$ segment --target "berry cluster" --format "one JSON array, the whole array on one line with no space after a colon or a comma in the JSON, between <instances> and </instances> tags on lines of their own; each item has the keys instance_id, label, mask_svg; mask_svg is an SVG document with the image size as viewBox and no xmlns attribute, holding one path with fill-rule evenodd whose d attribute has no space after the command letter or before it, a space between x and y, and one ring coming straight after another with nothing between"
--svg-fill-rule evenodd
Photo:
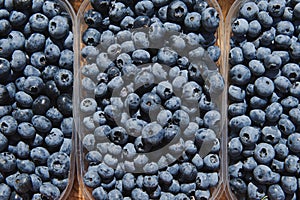
<instances>
[{"instance_id":1,"label":"berry cluster","mask_svg":"<svg viewBox=\"0 0 300 200\"><path fill-rule=\"evenodd\" d=\"M204 1L154 0L133 1L129 0L112 1L108 0L91 0L92 9L85 12L84 17L87 29L82 32L83 47L81 53L85 61L81 69L81 94L80 111L83 152L86 165L83 176L84 184L92 189L92 196L96 199L189 199L193 196L197 199L209 199L212 188L218 185L220 162L220 142L218 138L221 118L217 101L224 88L224 81L214 62L220 58L220 50L216 44L216 33L220 21L218 12Z\"/></svg>"},{"instance_id":2,"label":"berry cluster","mask_svg":"<svg viewBox=\"0 0 300 200\"><path fill-rule=\"evenodd\" d=\"M69 181L68 177L70 169L70 157L72 145L72 126L73 122L72 113L73 65L73 43L72 24L70 16L60 3L50 0L0 0L0 11L0 196L0 200L17 199L58 199L67 186Z\"/></svg>"},{"instance_id":3,"label":"berry cluster","mask_svg":"<svg viewBox=\"0 0 300 200\"><path fill-rule=\"evenodd\" d=\"M229 73L230 83L228 90L228 94L230 102L228 109L229 120L229 136L228 151L230 159L229 173L231 190L235 193L238 198L249 199L261 199L267 197L271 200L298 199L300 183L300 164L299 160L300 146L300 125L300 108L299 104L300 92L300 44L299 40L300 28L299 24L300 16L300 1L292 0L288 1L282 0L261 0L242 3L238 13L238 18L233 21L232 26L231 48L229 58L231 66Z\"/></svg>"}]
</instances>

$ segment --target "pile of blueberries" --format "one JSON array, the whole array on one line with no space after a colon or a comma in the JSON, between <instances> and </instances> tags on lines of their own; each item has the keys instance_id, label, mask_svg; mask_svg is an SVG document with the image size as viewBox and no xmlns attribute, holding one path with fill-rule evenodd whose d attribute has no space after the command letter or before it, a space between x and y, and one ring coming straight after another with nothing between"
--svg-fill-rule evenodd
<instances>
[{"instance_id":1,"label":"pile of blueberries","mask_svg":"<svg viewBox=\"0 0 300 200\"><path fill-rule=\"evenodd\" d=\"M119 0L115 1L105 0L91 0L92 9L85 11L84 18L86 28L82 33L82 47L81 54L84 59L81 69L80 98L80 117L84 163L83 180L94 198L98 200L107 199L132 199L136 200L159 199L209 199L213 188L219 184L220 152L220 144L219 137L221 123L220 100L224 85L224 81L214 62L219 60L220 50L216 44L216 32L219 26L219 13L204 0Z\"/></svg>"},{"instance_id":2,"label":"pile of blueberries","mask_svg":"<svg viewBox=\"0 0 300 200\"><path fill-rule=\"evenodd\" d=\"M73 44L72 23L69 15L59 3L49 0L0 0L0 11L0 196L0 200L17 199L58 199L67 186L69 181L68 177L70 169L70 155L72 147L72 126L73 122L72 113L73 65Z\"/></svg>"},{"instance_id":3,"label":"pile of blueberries","mask_svg":"<svg viewBox=\"0 0 300 200\"><path fill-rule=\"evenodd\" d=\"M230 117L229 126L229 137L228 151L230 158L229 174L231 190L241 199L260 199L267 198L271 200L299 199L300 177L300 162L299 158L300 148L300 108L299 104L300 92L300 69L299 65L300 57L300 3L296 0L269 0L258 0L242 4L238 12L238 17L233 21L232 26L231 48L229 57L231 66L229 73L230 83L228 94L230 101L228 112Z\"/></svg>"}]
</instances>

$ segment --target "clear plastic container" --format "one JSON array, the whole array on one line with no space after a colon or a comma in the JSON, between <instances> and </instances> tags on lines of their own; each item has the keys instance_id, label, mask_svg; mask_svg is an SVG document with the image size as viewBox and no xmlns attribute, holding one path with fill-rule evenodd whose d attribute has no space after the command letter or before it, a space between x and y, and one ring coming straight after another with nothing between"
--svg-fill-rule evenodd
<instances>
[{"instance_id":1,"label":"clear plastic container","mask_svg":"<svg viewBox=\"0 0 300 200\"><path fill-rule=\"evenodd\" d=\"M84 174L87 172L87 168L88 166L85 160L85 156L87 152L84 148L82 143L84 136L90 133L83 127L82 123L84 116L80 110L80 104L83 99L88 98L94 98L92 94L84 91L83 86L81 81L85 76L81 72L82 67L87 64L86 60L81 56L81 49L86 46L82 41L82 37L84 32L88 27L84 20L84 13L92 8L89 0L82 1L82 3L78 11L77 16L77 22L76 33L77 33L75 45L78 50L75 60L76 64L75 73L75 85L74 96L77 97L74 101L75 124L77 135L77 146L76 150L77 160L77 172L79 184L84 197L87 199L93 199L92 194L92 189L86 186L83 181ZM226 125L225 121L226 117L226 107L224 103L226 99L225 97L226 93L226 87L222 94L218 98L216 102L219 110L221 114L221 119L219 127L219 132L215 133L221 144L221 149L219 153L220 161L220 168L218 172L219 180L218 185L211 189L211 199L218 199L224 190L223 184L224 182L224 167L227 167L222 163L225 163L226 157L226 153L222 150L226 148L226 145L227 136L225 133L225 129ZM217 1L218 0L206 0L209 6L214 8L218 11L220 19L220 23L216 33L216 41L215 45L219 46L221 50L222 54L224 54L224 20L221 9ZM219 60L216 62L216 66L223 77L225 76L224 60L225 56L221 55ZM210 59L210 65L215 65Z\"/></svg>"}]
</instances>

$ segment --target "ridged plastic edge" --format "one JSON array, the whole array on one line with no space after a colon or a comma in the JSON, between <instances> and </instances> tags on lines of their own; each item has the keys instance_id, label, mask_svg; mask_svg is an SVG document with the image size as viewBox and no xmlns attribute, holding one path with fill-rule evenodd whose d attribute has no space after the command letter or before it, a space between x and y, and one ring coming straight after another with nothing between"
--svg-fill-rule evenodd
<instances>
[{"instance_id":1,"label":"ridged plastic edge","mask_svg":"<svg viewBox=\"0 0 300 200\"><path fill-rule=\"evenodd\" d=\"M229 83L229 78L228 74L231 66L229 62L229 55L231 47L230 46L230 41L232 33L232 29L231 31L233 21L237 18L238 14L239 11L242 5L247 2L251 2L253 0L235 0L235 1L232 5L226 17L225 23L225 27L224 48L224 52L223 56L225 69L224 70L225 86L226 90L228 89ZM227 91L226 92L226 97L224 103L226 107L225 130L226 133L223 135L226 135L225 143L223 148L224 150L224 158L225 156L224 163L225 164L224 169L225 169L223 178L225 182L224 181L225 192L227 199L235 200L239 200L237 198L232 192L230 188L229 182L228 169L229 163L228 150L227 145L229 141L228 140L228 114L227 110L228 104L228 98Z\"/></svg>"},{"instance_id":2,"label":"ridged plastic edge","mask_svg":"<svg viewBox=\"0 0 300 200\"><path fill-rule=\"evenodd\" d=\"M84 0L81 4L77 12L76 19L76 48L79 52L76 53L76 57L75 59L77 63L77 67L75 69L76 78L75 83L76 96L75 103L76 101L75 110L75 125L77 132L76 149L76 153L77 175L77 179L83 195L85 200L86 199L93 199L91 192L90 192L84 184L83 180L84 172L84 159L82 143L81 142L83 138L83 134L80 131L80 107L79 109L80 102L81 86L80 77L81 70L80 72L81 64L81 53L82 44L81 40L82 36L82 31L81 29L84 22L83 19L84 12L85 12L88 6L90 6L90 1L88 0Z\"/></svg>"}]
</instances>

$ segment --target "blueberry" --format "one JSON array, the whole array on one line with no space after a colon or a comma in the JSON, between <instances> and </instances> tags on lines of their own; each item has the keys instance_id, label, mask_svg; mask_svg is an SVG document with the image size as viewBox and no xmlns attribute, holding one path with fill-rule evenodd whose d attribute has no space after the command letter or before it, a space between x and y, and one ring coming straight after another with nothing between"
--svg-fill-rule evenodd
<instances>
[{"instance_id":1,"label":"blueberry","mask_svg":"<svg viewBox=\"0 0 300 200\"><path fill-rule=\"evenodd\" d=\"M135 187L135 179L134 175L130 173L127 173L123 176L122 181L123 189L126 191L132 191Z\"/></svg>"},{"instance_id":2,"label":"blueberry","mask_svg":"<svg viewBox=\"0 0 300 200\"><path fill-rule=\"evenodd\" d=\"M48 150L43 147L36 147L31 150L30 155L31 159L36 163L40 164L44 164L47 163L48 158L50 155L48 151Z\"/></svg>"},{"instance_id":3,"label":"blueberry","mask_svg":"<svg viewBox=\"0 0 300 200\"><path fill-rule=\"evenodd\" d=\"M270 14L274 17L279 17L283 15L285 8L285 2L284 2L280 0L273 0L269 2L268 6L268 10Z\"/></svg>"},{"instance_id":4,"label":"blueberry","mask_svg":"<svg viewBox=\"0 0 300 200\"><path fill-rule=\"evenodd\" d=\"M300 137L300 134L296 133L292 133L294 134L289 135L288 140L288 146L291 151L297 153L299 152L298 145L297 146L299 135Z\"/></svg>"},{"instance_id":5,"label":"blueberry","mask_svg":"<svg viewBox=\"0 0 300 200\"><path fill-rule=\"evenodd\" d=\"M173 22L183 22L186 15L187 15L188 9L184 2L178 1L173 1L168 5L167 12L167 16L168 20L172 21Z\"/></svg>"},{"instance_id":6,"label":"blueberry","mask_svg":"<svg viewBox=\"0 0 300 200\"><path fill-rule=\"evenodd\" d=\"M151 17L154 13L154 6L152 1L146 0L147 1L142 1L138 2L135 6L135 11L136 15L145 15Z\"/></svg>"},{"instance_id":7,"label":"blueberry","mask_svg":"<svg viewBox=\"0 0 300 200\"><path fill-rule=\"evenodd\" d=\"M36 95L40 93L43 89L45 85L42 79L38 77L34 76L31 76L27 77L24 83L24 91L29 94Z\"/></svg>"},{"instance_id":8,"label":"blueberry","mask_svg":"<svg viewBox=\"0 0 300 200\"><path fill-rule=\"evenodd\" d=\"M217 62L219 59L221 55L221 51L219 47L217 46L211 46L207 48L208 53L211 59L215 62Z\"/></svg>"},{"instance_id":9,"label":"blueberry","mask_svg":"<svg viewBox=\"0 0 300 200\"><path fill-rule=\"evenodd\" d=\"M1 140L0 145L0 149L2 152L5 148L6 150L6 148L8 145L8 139L6 138L7 137L2 134L0 134L0 140L1 138L0 142Z\"/></svg>"},{"instance_id":10,"label":"blueberry","mask_svg":"<svg viewBox=\"0 0 300 200\"><path fill-rule=\"evenodd\" d=\"M258 163L266 164L270 162L275 156L275 152L273 147L269 144L265 143L259 143L256 147L254 151L254 157Z\"/></svg>"},{"instance_id":11,"label":"blueberry","mask_svg":"<svg viewBox=\"0 0 300 200\"><path fill-rule=\"evenodd\" d=\"M300 121L298 113L299 115L300 111L298 108L294 108L289 111L289 115L291 119L292 122L294 122L294 124L298 125Z\"/></svg>"},{"instance_id":12,"label":"blueberry","mask_svg":"<svg viewBox=\"0 0 300 200\"><path fill-rule=\"evenodd\" d=\"M59 124L63 119L63 115L59 112L60 111L56 108L53 107L49 109L46 113L46 117L51 120L52 123L55 124Z\"/></svg>"},{"instance_id":13,"label":"blueberry","mask_svg":"<svg viewBox=\"0 0 300 200\"><path fill-rule=\"evenodd\" d=\"M238 19L233 22L232 27L232 31L235 35L239 36L243 36L244 35L248 32L249 28L249 22L248 24L247 20L240 18L242 19Z\"/></svg>"},{"instance_id":14,"label":"blueberry","mask_svg":"<svg viewBox=\"0 0 300 200\"><path fill-rule=\"evenodd\" d=\"M276 102L273 103L267 107L265 111L266 113L266 119L270 121L271 122L275 122L279 120L279 116L282 114L283 110L283 109L282 105Z\"/></svg>"},{"instance_id":15,"label":"blueberry","mask_svg":"<svg viewBox=\"0 0 300 200\"><path fill-rule=\"evenodd\" d=\"M30 58L30 61L32 65L33 66L39 69L44 69L44 67L45 67L47 63L46 61L46 57L44 53L42 52L36 52L32 54Z\"/></svg>"},{"instance_id":16,"label":"blueberry","mask_svg":"<svg viewBox=\"0 0 300 200\"><path fill-rule=\"evenodd\" d=\"M51 36L56 39L61 39L66 36L69 32L69 26L68 22L66 18L61 16L54 16L49 22L48 30L50 35Z\"/></svg>"},{"instance_id":17,"label":"blueberry","mask_svg":"<svg viewBox=\"0 0 300 200\"><path fill-rule=\"evenodd\" d=\"M230 179L230 182L229 182L231 190L233 191L233 193L239 196L245 194L247 190L247 186L245 182L242 179L238 178L233 178L235 179Z\"/></svg>"},{"instance_id":18,"label":"blueberry","mask_svg":"<svg viewBox=\"0 0 300 200\"><path fill-rule=\"evenodd\" d=\"M273 19L269 14L268 12L264 11L260 11L257 16L258 20L263 27L265 28L269 28L271 27L273 23Z\"/></svg>"},{"instance_id":19,"label":"blueberry","mask_svg":"<svg viewBox=\"0 0 300 200\"><path fill-rule=\"evenodd\" d=\"M244 4L243 5L240 10L240 13L239 13L241 17L249 21L251 21L256 18L257 14L258 14L259 10L258 6L253 2L248 2Z\"/></svg>"},{"instance_id":20,"label":"blueberry","mask_svg":"<svg viewBox=\"0 0 300 200\"><path fill-rule=\"evenodd\" d=\"M47 161L47 165L49 169L50 174L54 176L55 177L65 178L69 175L68 174L70 167L70 159L68 155L62 152L57 152L51 155L50 155Z\"/></svg>"},{"instance_id":21,"label":"blueberry","mask_svg":"<svg viewBox=\"0 0 300 200\"><path fill-rule=\"evenodd\" d=\"M229 122L229 127L233 130L237 131L241 130L244 126L248 126L251 125L251 121L249 117L245 115L241 115L243 116L239 116L232 118Z\"/></svg>"},{"instance_id":22,"label":"blueberry","mask_svg":"<svg viewBox=\"0 0 300 200\"><path fill-rule=\"evenodd\" d=\"M19 106L26 108L31 107L31 106L33 102L33 100L31 96L22 91L20 91L15 94L15 99L17 103L18 105L19 103Z\"/></svg>"},{"instance_id":23,"label":"blueberry","mask_svg":"<svg viewBox=\"0 0 300 200\"><path fill-rule=\"evenodd\" d=\"M49 132L51 130L52 126L52 125L51 121L47 118L43 116L39 115L34 115L32 119L32 124L36 130L40 131L41 132Z\"/></svg>"},{"instance_id":24,"label":"blueberry","mask_svg":"<svg viewBox=\"0 0 300 200\"><path fill-rule=\"evenodd\" d=\"M290 173L294 173L299 171L299 163L298 165L299 158L297 156L293 155L288 155L285 159L285 170Z\"/></svg>"},{"instance_id":25,"label":"blueberry","mask_svg":"<svg viewBox=\"0 0 300 200\"><path fill-rule=\"evenodd\" d=\"M260 78L256 79L255 84L254 82L256 93L257 91L257 94L263 97L267 97L271 95L273 93L274 89L274 85L273 81L266 77L258 77Z\"/></svg>"},{"instance_id":26,"label":"blueberry","mask_svg":"<svg viewBox=\"0 0 300 200\"><path fill-rule=\"evenodd\" d=\"M84 18L85 22L89 27L96 28L100 26L101 26L102 22L102 17L101 13L98 12L94 10L90 10L88 11L84 14Z\"/></svg>"},{"instance_id":27,"label":"blueberry","mask_svg":"<svg viewBox=\"0 0 300 200\"><path fill-rule=\"evenodd\" d=\"M132 17L130 16L125 16L123 20L120 23L120 27L123 29L130 29L136 26L134 24L135 22L137 20ZM125 30L124 32L120 31L117 34L118 42L121 42L128 41L126 37ZM150 19L146 16L144 16L144 19ZM143 25L137 25L137 27L143 27ZM140 15L139 17L141 17Z\"/></svg>"},{"instance_id":28,"label":"blueberry","mask_svg":"<svg viewBox=\"0 0 300 200\"><path fill-rule=\"evenodd\" d=\"M117 3L113 3L110 8L109 13L109 18L111 21L118 22L122 20L126 15L127 12L126 7L123 3L119 2L115 2Z\"/></svg>"},{"instance_id":29,"label":"blueberry","mask_svg":"<svg viewBox=\"0 0 300 200\"><path fill-rule=\"evenodd\" d=\"M284 159L288 156L289 152L289 151L288 147L284 144L277 144L274 146L275 154L276 152L276 157L279 159Z\"/></svg>"},{"instance_id":30,"label":"blueberry","mask_svg":"<svg viewBox=\"0 0 300 200\"><path fill-rule=\"evenodd\" d=\"M11 192L11 190L9 186L4 183L1 183L0 186L0 195L1 199L5 200L9 200Z\"/></svg>"},{"instance_id":31,"label":"blueberry","mask_svg":"<svg viewBox=\"0 0 300 200\"><path fill-rule=\"evenodd\" d=\"M62 90L65 90L69 88L73 85L73 75L71 71L66 69L61 69L57 71L54 75L54 80L58 88Z\"/></svg>"},{"instance_id":32,"label":"blueberry","mask_svg":"<svg viewBox=\"0 0 300 200\"><path fill-rule=\"evenodd\" d=\"M32 200L38 200L42 198L41 194L39 193L37 193L32 196Z\"/></svg>"},{"instance_id":33,"label":"blueberry","mask_svg":"<svg viewBox=\"0 0 300 200\"><path fill-rule=\"evenodd\" d=\"M275 185L271 185L268 189L268 194L271 200L272 199L283 199L281 200L285 199L285 195L284 192L280 186L281 185L276 184Z\"/></svg>"},{"instance_id":34,"label":"blueberry","mask_svg":"<svg viewBox=\"0 0 300 200\"><path fill-rule=\"evenodd\" d=\"M9 34L12 28L10 23L9 21L5 19L1 19L0 22L0 34L1 36L5 36Z\"/></svg>"},{"instance_id":35,"label":"blueberry","mask_svg":"<svg viewBox=\"0 0 300 200\"><path fill-rule=\"evenodd\" d=\"M67 138L64 138L63 142L59 150L59 151L68 154L66 155L70 155L72 150L72 143L71 139Z\"/></svg>"},{"instance_id":36,"label":"blueberry","mask_svg":"<svg viewBox=\"0 0 300 200\"><path fill-rule=\"evenodd\" d=\"M146 192L139 188L136 188L132 190L131 194L131 198L134 200L138 200L143 199L148 200L149 198L149 196Z\"/></svg>"},{"instance_id":37,"label":"blueberry","mask_svg":"<svg viewBox=\"0 0 300 200\"><path fill-rule=\"evenodd\" d=\"M255 144L259 139L260 135L261 134L259 129L251 126L246 126L242 128L239 134L240 140L245 146L251 146Z\"/></svg>"},{"instance_id":38,"label":"blueberry","mask_svg":"<svg viewBox=\"0 0 300 200\"><path fill-rule=\"evenodd\" d=\"M250 37L255 38L259 36L261 32L262 27L261 27L260 23L256 20L254 20L249 23L249 28L247 34Z\"/></svg>"},{"instance_id":39,"label":"blueberry","mask_svg":"<svg viewBox=\"0 0 300 200\"><path fill-rule=\"evenodd\" d=\"M49 21L47 17L44 15L40 13L36 13L34 14L29 18L29 22L30 26L33 31L41 32L45 32L43 31L47 30Z\"/></svg>"},{"instance_id":40,"label":"blueberry","mask_svg":"<svg viewBox=\"0 0 300 200\"><path fill-rule=\"evenodd\" d=\"M9 11L5 9L1 9L0 11L0 15L2 19L6 19L9 18Z\"/></svg>"},{"instance_id":41,"label":"blueberry","mask_svg":"<svg viewBox=\"0 0 300 200\"><path fill-rule=\"evenodd\" d=\"M265 59L264 63L266 68L271 70L275 70L280 68L282 64L282 62L281 58L277 55L270 54L272 55L268 55Z\"/></svg>"},{"instance_id":42,"label":"blueberry","mask_svg":"<svg viewBox=\"0 0 300 200\"><path fill-rule=\"evenodd\" d=\"M63 141L63 136L64 136L62 132L58 129L57 128L53 128L45 138L45 143L49 149L54 149L62 145Z\"/></svg>"},{"instance_id":43,"label":"blueberry","mask_svg":"<svg viewBox=\"0 0 300 200\"><path fill-rule=\"evenodd\" d=\"M276 127L272 126L265 126L262 130L262 139L263 141L271 144L275 144L280 140L281 134L280 130Z\"/></svg>"},{"instance_id":44,"label":"blueberry","mask_svg":"<svg viewBox=\"0 0 300 200\"><path fill-rule=\"evenodd\" d=\"M92 196L96 199L101 200L108 199L107 193L102 187L98 187L94 189L92 193Z\"/></svg>"},{"instance_id":45,"label":"blueberry","mask_svg":"<svg viewBox=\"0 0 300 200\"><path fill-rule=\"evenodd\" d=\"M36 68L31 65L27 65L24 69L24 70L23 72L26 77L33 76L41 77L39 76L41 76L41 72Z\"/></svg>"},{"instance_id":46,"label":"blueberry","mask_svg":"<svg viewBox=\"0 0 300 200\"><path fill-rule=\"evenodd\" d=\"M11 172L15 170L16 168L16 159L14 155L8 152L3 152L1 153L0 154L0 159L2 162L0 164L0 168L2 172Z\"/></svg>"},{"instance_id":47,"label":"blueberry","mask_svg":"<svg viewBox=\"0 0 300 200\"><path fill-rule=\"evenodd\" d=\"M211 129L215 129L218 128L220 120L221 120L221 115L218 111L214 110L210 110L212 111L209 111L205 114L203 118L204 124L204 126Z\"/></svg>"},{"instance_id":48,"label":"blueberry","mask_svg":"<svg viewBox=\"0 0 300 200\"><path fill-rule=\"evenodd\" d=\"M23 54L23 52L19 50L15 50L12 55L11 65L11 69L17 72L20 71L21 71L25 68L26 64L26 56L24 52Z\"/></svg>"},{"instance_id":49,"label":"blueberry","mask_svg":"<svg viewBox=\"0 0 300 200\"><path fill-rule=\"evenodd\" d=\"M288 135L292 134L295 130L295 125L288 119L280 119L278 122L278 127L281 132L286 135Z\"/></svg>"},{"instance_id":50,"label":"blueberry","mask_svg":"<svg viewBox=\"0 0 300 200\"><path fill-rule=\"evenodd\" d=\"M10 95L7 87L1 84L0 87L0 103L3 107L4 106L8 104L10 99Z\"/></svg>"},{"instance_id":51,"label":"blueberry","mask_svg":"<svg viewBox=\"0 0 300 200\"><path fill-rule=\"evenodd\" d=\"M110 4L110 0L106 0L96 1L92 0L94 1L91 1L91 3L94 9L102 13L107 13L108 11L108 9Z\"/></svg>"},{"instance_id":52,"label":"blueberry","mask_svg":"<svg viewBox=\"0 0 300 200\"><path fill-rule=\"evenodd\" d=\"M281 105L282 105L284 110L288 110L296 107L299 103L298 99L292 96L288 96L287 98L281 100Z\"/></svg>"},{"instance_id":53,"label":"blueberry","mask_svg":"<svg viewBox=\"0 0 300 200\"><path fill-rule=\"evenodd\" d=\"M13 47L12 42L8 39L0 39L0 56L4 58L7 58L11 56L14 50Z\"/></svg>"},{"instance_id":54,"label":"blueberry","mask_svg":"<svg viewBox=\"0 0 300 200\"><path fill-rule=\"evenodd\" d=\"M201 26L201 14L200 14L196 12L190 12L192 13L187 13L187 14L184 20L184 24L186 29L190 31L197 31Z\"/></svg>"},{"instance_id":55,"label":"blueberry","mask_svg":"<svg viewBox=\"0 0 300 200\"><path fill-rule=\"evenodd\" d=\"M233 138L233 140L232 138L228 144L228 152L230 156L238 156L242 153L243 149L243 146L239 138Z\"/></svg>"},{"instance_id":56,"label":"blueberry","mask_svg":"<svg viewBox=\"0 0 300 200\"><path fill-rule=\"evenodd\" d=\"M230 50L229 59L230 59L229 62L233 65L240 64L244 61L243 50L239 47L235 47Z\"/></svg>"},{"instance_id":57,"label":"blueberry","mask_svg":"<svg viewBox=\"0 0 300 200\"><path fill-rule=\"evenodd\" d=\"M51 181L52 184L57 187L60 191L64 191L68 185L68 178L62 179L53 178Z\"/></svg>"},{"instance_id":58,"label":"blueberry","mask_svg":"<svg viewBox=\"0 0 300 200\"><path fill-rule=\"evenodd\" d=\"M19 134L22 138L29 139L34 138L35 136L35 129L31 123L25 122L23 122L18 125L18 130L17 130Z\"/></svg>"},{"instance_id":59,"label":"blueberry","mask_svg":"<svg viewBox=\"0 0 300 200\"><path fill-rule=\"evenodd\" d=\"M169 0L152 0L152 1L154 5L154 6L159 7L165 6L165 5L169 3Z\"/></svg>"},{"instance_id":60,"label":"blueberry","mask_svg":"<svg viewBox=\"0 0 300 200\"><path fill-rule=\"evenodd\" d=\"M57 100L57 105L58 105L57 107L60 112L66 117L70 117L72 114L72 96L71 98L70 94L66 93L61 95L60 95Z\"/></svg>"},{"instance_id":61,"label":"blueberry","mask_svg":"<svg viewBox=\"0 0 300 200\"><path fill-rule=\"evenodd\" d=\"M10 15L9 20L12 26L15 27L21 26L25 24L27 20L27 16L23 13L18 11L12 10L14 11L11 11Z\"/></svg>"},{"instance_id":62,"label":"blueberry","mask_svg":"<svg viewBox=\"0 0 300 200\"><path fill-rule=\"evenodd\" d=\"M272 171L271 170L268 166L264 165L259 165L254 169L253 173L255 180L259 182L257 183L264 184L274 184L279 182L280 180L280 175Z\"/></svg>"},{"instance_id":63,"label":"blueberry","mask_svg":"<svg viewBox=\"0 0 300 200\"><path fill-rule=\"evenodd\" d=\"M17 192L22 194L28 192L31 188L31 180L29 175L24 173L22 174L17 175L14 183L14 188Z\"/></svg>"},{"instance_id":64,"label":"blueberry","mask_svg":"<svg viewBox=\"0 0 300 200\"><path fill-rule=\"evenodd\" d=\"M32 141L33 142L30 142L31 147L34 147L32 148L37 147L41 145L42 145L43 141L43 137L41 135L37 134L36 134Z\"/></svg>"},{"instance_id":65,"label":"blueberry","mask_svg":"<svg viewBox=\"0 0 300 200\"><path fill-rule=\"evenodd\" d=\"M202 13L202 17L201 21L203 26L206 31L211 32L209 33L215 32L219 25L220 19L219 14L216 10L215 8L209 7L211 8L206 8Z\"/></svg>"},{"instance_id":66,"label":"blueberry","mask_svg":"<svg viewBox=\"0 0 300 200\"><path fill-rule=\"evenodd\" d=\"M230 76L232 83L234 83L240 85L244 85L248 83L249 82L251 77L251 73L249 69L245 66L241 64L239 64L230 69Z\"/></svg>"},{"instance_id":67,"label":"blueberry","mask_svg":"<svg viewBox=\"0 0 300 200\"><path fill-rule=\"evenodd\" d=\"M3 116L0 120L0 129L3 134L7 136L8 136L12 135L16 133L18 124L16 120L11 116L7 115L8 116Z\"/></svg>"},{"instance_id":68,"label":"blueberry","mask_svg":"<svg viewBox=\"0 0 300 200\"><path fill-rule=\"evenodd\" d=\"M33 0L31 4L32 11L35 13L40 12L42 11L43 3L44 5L44 0Z\"/></svg>"},{"instance_id":69,"label":"blueberry","mask_svg":"<svg viewBox=\"0 0 300 200\"><path fill-rule=\"evenodd\" d=\"M251 98L250 101L250 107L254 108L255 109L260 109L264 108L267 104L267 100L266 98L262 98L255 96Z\"/></svg>"},{"instance_id":70,"label":"blueberry","mask_svg":"<svg viewBox=\"0 0 300 200\"><path fill-rule=\"evenodd\" d=\"M9 76L11 67L9 61L4 58L1 58L0 61L0 77L4 79L5 79Z\"/></svg>"},{"instance_id":71,"label":"blueberry","mask_svg":"<svg viewBox=\"0 0 300 200\"><path fill-rule=\"evenodd\" d=\"M19 141L21 142L18 142L17 146L16 146L17 148L17 150L16 155L19 157L17 158L25 159L29 157L30 152L29 145L23 142L24 141Z\"/></svg>"},{"instance_id":72,"label":"blueberry","mask_svg":"<svg viewBox=\"0 0 300 200\"><path fill-rule=\"evenodd\" d=\"M102 180L107 181L112 180L114 175L114 170L105 164L103 163L102 163L98 165L98 173L102 179Z\"/></svg>"},{"instance_id":73,"label":"blueberry","mask_svg":"<svg viewBox=\"0 0 300 200\"><path fill-rule=\"evenodd\" d=\"M8 186L13 187L11 188L15 187L13 186L15 179L18 174L21 174L18 172L15 173L6 177L5 180Z\"/></svg>"},{"instance_id":74,"label":"blueberry","mask_svg":"<svg viewBox=\"0 0 300 200\"><path fill-rule=\"evenodd\" d=\"M43 197L51 199L56 199L60 197L60 192L58 188L52 184L50 183L43 183L40 188L40 192Z\"/></svg>"},{"instance_id":75,"label":"blueberry","mask_svg":"<svg viewBox=\"0 0 300 200\"><path fill-rule=\"evenodd\" d=\"M91 171L89 171L85 173L83 179L85 185L92 188L96 188L96 187L100 186L101 182L101 179L97 172Z\"/></svg>"},{"instance_id":76,"label":"blueberry","mask_svg":"<svg viewBox=\"0 0 300 200\"><path fill-rule=\"evenodd\" d=\"M299 66L293 63L289 63L285 65L284 65L282 69L282 74L286 77L292 82L297 81L299 78Z\"/></svg>"}]
</instances>

